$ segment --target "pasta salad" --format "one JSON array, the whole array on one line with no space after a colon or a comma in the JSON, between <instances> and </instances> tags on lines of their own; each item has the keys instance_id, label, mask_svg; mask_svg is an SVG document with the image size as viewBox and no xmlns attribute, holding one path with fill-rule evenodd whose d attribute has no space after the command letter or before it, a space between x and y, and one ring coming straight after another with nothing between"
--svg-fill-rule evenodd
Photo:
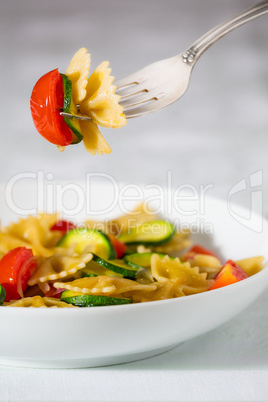
<instances>
[{"instance_id":1,"label":"pasta salad","mask_svg":"<svg viewBox=\"0 0 268 402\"><path fill-rule=\"evenodd\" d=\"M60 219L57 214L43 214L27 217L0 229L0 305L11 307L39 307L72 308L128 304L154 301L188 296L235 283L259 272L263 267L263 257L259 256L234 261L230 259L225 262L212 252L199 245L192 245L189 231L175 228L172 223L162 219L151 211L145 211L144 204L140 204L131 215L124 215L117 219L101 222L89 220L80 225Z\"/></svg>"}]
</instances>

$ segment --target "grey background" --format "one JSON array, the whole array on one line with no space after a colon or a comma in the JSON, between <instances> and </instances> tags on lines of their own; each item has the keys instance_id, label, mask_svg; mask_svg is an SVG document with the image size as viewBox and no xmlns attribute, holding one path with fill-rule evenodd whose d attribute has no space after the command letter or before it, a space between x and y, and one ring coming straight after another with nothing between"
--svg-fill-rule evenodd
<instances>
[{"instance_id":1,"label":"grey background","mask_svg":"<svg viewBox=\"0 0 268 402\"><path fill-rule=\"evenodd\" d=\"M86 46L92 55L92 70L103 60L110 60L113 73L118 79L154 61L180 53L201 35L221 21L255 3L247 0L158 1L88 0L64 1L58 0L36 1L32 0L8 1L1 0L0 5L1 92L0 103L1 116L0 181L7 182L15 173L41 170L53 173L57 180L69 180L84 179L86 172L103 172L111 174L117 181L166 184L168 170L172 171L174 185L188 183L197 186L201 184L213 184L210 194L226 198L230 188L241 179L259 170L263 170L264 194L268 183L267 171L268 119L267 107L268 99L268 44L268 15L249 23L223 38L203 55L194 69L189 90L183 98L168 108L152 115L128 121L127 125L119 130L102 130L113 151L109 156L93 156L85 152L82 145L68 148L64 153L59 153L56 147L46 141L36 132L31 119L29 108L29 98L34 84L41 75L57 67L64 73L73 54L82 46ZM251 199L246 191L236 199L248 205ZM264 203L267 214L268 207Z\"/></svg>"}]
</instances>

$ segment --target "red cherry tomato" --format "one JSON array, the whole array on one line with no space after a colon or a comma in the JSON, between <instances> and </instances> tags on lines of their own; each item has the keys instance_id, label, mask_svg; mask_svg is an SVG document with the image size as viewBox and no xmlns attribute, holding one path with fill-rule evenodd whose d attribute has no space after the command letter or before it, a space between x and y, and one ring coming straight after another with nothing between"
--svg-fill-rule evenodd
<instances>
[{"instance_id":1,"label":"red cherry tomato","mask_svg":"<svg viewBox=\"0 0 268 402\"><path fill-rule=\"evenodd\" d=\"M61 297L62 292L66 290L67 289L61 288L55 289L51 283L49 286L49 290L45 292L44 291L44 296L47 297L51 297L55 298L60 299Z\"/></svg>"},{"instance_id":2,"label":"red cherry tomato","mask_svg":"<svg viewBox=\"0 0 268 402\"><path fill-rule=\"evenodd\" d=\"M237 282L247 278L248 276L242 268L233 261L232 260L228 260L218 273L213 284L209 290L217 289Z\"/></svg>"},{"instance_id":3,"label":"red cherry tomato","mask_svg":"<svg viewBox=\"0 0 268 402\"><path fill-rule=\"evenodd\" d=\"M125 244L117 239L117 238L112 235L109 235L109 238L116 252L117 258L118 259L122 258L125 253L127 248Z\"/></svg>"},{"instance_id":4,"label":"red cherry tomato","mask_svg":"<svg viewBox=\"0 0 268 402\"><path fill-rule=\"evenodd\" d=\"M214 256L212 257L218 258L215 254L203 247L199 245L194 245L185 255L180 258L184 261L192 260L195 256L195 255L200 254Z\"/></svg>"},{"instance_id":5,"label":"red cherry tomato","mask_svg":"<svg viewBox=\"0 0 268 402\"><path fill-rule=\"evenodd\" d=\"M31 249L27 249L24 247L18 247L8 252L0 261L0 283L6 291L6 296L5 301L16 300L22 297L23 293L26 289L28 285L27 284L30 277L33 272L37 267L37 259L34 257Z\"/></svg>"},{"instance_id":6,"label":"red cherry tomato","mask_svg":"<svg viewBox=\"0 0 268 402\"><path fill-rule=\"evenodd\" d=\"M64 234L71 230L75 229L76 227L76 225L71 222L65 221L66 220L61 220L57 222L49 229L52 231L59 231L64 233Z\"/></svg>"},{"instance_id":7,"label":"red cherry tomato","mask_svg":"<svg viewBox=\"0 0 268 402\"><path fill-rule=\"evenodd\" d=\"M37 130L45 139L54 144L60 146L66 146L72 143L73 138L73 134L64 121L63 117L60 114L60 109L62 109L64 104L64 94L63 81L58 69L56 69L44 75L38 80L33 89L30 102L30 105L33 121Z\"/></svg>"},{"instance_id":8,"label":"red cherry tomato","mask_svg":"<svg viewBox=\"0 0 268 402\"><path fill-rule=\"evenodd\" d=\"M193 252L197 254L201 254L208 255L218 258L217 257L214 253L207 249L199 245L194 245L190 250L189 252Z\"/></svg>"}]
</instances>

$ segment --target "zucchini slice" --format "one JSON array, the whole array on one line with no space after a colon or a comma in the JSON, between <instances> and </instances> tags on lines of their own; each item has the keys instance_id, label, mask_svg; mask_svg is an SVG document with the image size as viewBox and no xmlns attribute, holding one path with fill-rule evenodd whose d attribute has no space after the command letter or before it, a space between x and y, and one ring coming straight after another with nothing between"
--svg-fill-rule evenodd
<instances>
[{"instance_id":1,"label":"zucchini slice","mask_svg":"<svg viewBox=\"0 0 268 402\"><path fill-rule=\"evenodd\" d=\"M119 274L125 278L131 279L135 279L139 268L135 268L130 266L127 264L122 260L115 259L107 261L107 260L98 256L94 254L93 255L93 261L94 261L102 267L117 274Z\"/></svg>"},{"instance_id":2,"label":"zucchini slice","mask_svg":"<svg viewBox=\"0 0 268 402\"><path fill-rule=\"evenodd\" d=\"M74 103L72 96L72 81L65 74L61 74L62 80L63 78L64 94L64 101L63 112L68 113L75 114L73 115L77 114L77 109ZM84 138L81 132L79 123L77 120L73 119L63 116L64 121L74 134L72 144L76 144L82 141L83 137Z\"/></svg>"},{"instance_id":3,"label":"zucchini slice","mask_svg":"<svg viewBox=\"0 0 268 402\"><path fill-rule=\"evenodd\" d=\"M0 304L1 306L4 302L6 296L6 292L3 286L1 284L0 286Z\"/></svg>"},{"instance_id":4,"label":"zucchini slice","mask_svg":"<svg viewBox=\"0 0 268 402\"><path fill-rule=\"evenodd\" d=\"M130 266L134 268L143 268L150 269L151 265L151 258L153 254L157 254L160 258L164 258L165 256L165 254L157 253L134 253L132 254L127 255L124 257L124 261Z\"/></svg>"},{"instance_id":5,"label":"zucchini slice","mask_svg":"<svg viewBox=\"0 0 268 402\"><path fill-rule=\"evenodd\" d=\"M67 290L61 294L61 301L72 304L76 306L83 307L103 306L112 305L120 305L133 303L131 299L114 297L106 296L92 295L88 295L81 293L80 293Z\"/></svg>"},{"instance_id":6,"label":"zucchini slice","mask_svg":"<svg viewBox=\"0 0 268 402\"><path fill-rule=\"evenodd\" d=\"M121 234L118 238L121 241L126 244L132 244L157 245L161 245L169 241L173 237L175 229L174 227L170 222L158 220L146 222L134 228L130 229L130 231Z\"/></svg>"},{"instance_id":7,"label":"zucchini slice","mask_svg":"<svg viewBox=\"0 0 268 402\"><path fill-rule=\"evenodd\" d=\"M101 275L108 276L122 277L123 276L108 269L107 269L96 262L97 261L92 260L88 262L85 268L80 271L81 277L88 277L97 276Z\"/></svg>"},{"instance_id":8,"label":"zucchini slice","mask_svg":"<svg viewBox=\"0 0 268 402\"><path fill-rule=\"evenodd\" d=\"M116 252L112 244L107 235L102 232L97 230L91 229L78 228L70 231L62 238L58 244L59 247L67 248L75 244L75 253L81 254L85 251L91 252L92 249L96 254L102 258L111 259L116 258Z\"/></svg>"}]
</instances>

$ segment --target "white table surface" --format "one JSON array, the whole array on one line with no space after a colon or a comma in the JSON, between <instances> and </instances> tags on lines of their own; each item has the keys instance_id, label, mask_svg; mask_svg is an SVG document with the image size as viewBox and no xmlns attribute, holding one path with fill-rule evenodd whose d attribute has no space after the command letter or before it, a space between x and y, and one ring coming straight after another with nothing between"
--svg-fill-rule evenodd
<instances>
[{"instance_id":1,"label":"white table surface","mask_svg":"<svg viewBox=\"0 0 268 402\"><path fill-rule=\"evenodd\" d=\"M244 179L248 187L234 197L236 201L249 207L251 200L250 176L255 172L262 172L263 212L268 215L267 191L268 185L267 131L268 125L267 101L268 27L266 16L248 24L224 38L201 58L194 70L190 87L187 93L179 102L156 114L127 122L127 126L117 131L102 130L113 151L111 155L93 157L78 147L71 147L63 154L36 134L29 111L29 97L35 81L44 73L58 66L64 72L74 52L83 45L91 52L93 69L103 60L110 60L114 75L119 78L151 62L179 53L215 24L254 3L248 0L224 1L170 0L162 1L84 0L68 1L0 0L1 100L0 182L7 183L15 174L40 171L53 174L56 180L74 181L85 177L87 172L107 173L120 182L166 185L169 170L172 176L173 185L187 183L197 188L201 185L211 185L210 195L226 198L234 185ZM183 344L168 353L146 360L113 367L78 370L43 370L0 367L0 401L211 401L240 400L263 401L268 399L268 291L245 312L220 328Z\"/></svg>"}]
</instances>

